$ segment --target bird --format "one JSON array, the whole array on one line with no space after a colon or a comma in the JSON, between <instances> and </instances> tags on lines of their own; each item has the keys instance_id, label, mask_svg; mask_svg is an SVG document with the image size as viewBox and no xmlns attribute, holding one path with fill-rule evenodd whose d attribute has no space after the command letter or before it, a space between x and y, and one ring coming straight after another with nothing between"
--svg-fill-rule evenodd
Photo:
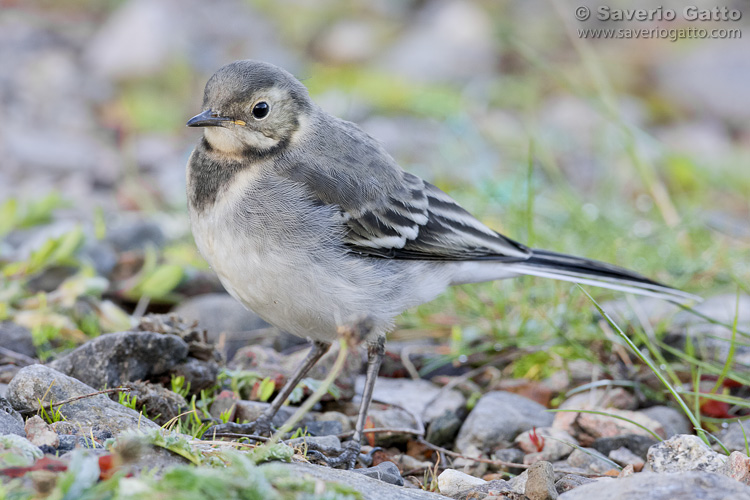
<instances>
[{"instance_id":1,"label":"bird","mask_svg":"<svg viewBox=\"0 0 750 500\"><path fill-rule=\"evenodd\" d=\"M530 275L591 285L679 302L698 300L693 295L659 283L624 268L586 258L527 247L486 226L436 186L402 169L381 144L355 124L330 115L311 99L305 86L288 71L264 61L238 60L220 68L206 83L201 113L188 120L187 127L203 127L203 134L187 162L188 211L195 243L229 294L270 324L313 343L308 355L262 415L252 424L230 423L214 427L212 432L269 433L272 418L310 368L326 353L342 327L367 318L368 363L365 386L354 433L339 456L328 457L329 466L353 468L360 452L363 429L388 332L394 327L394 319L407 309L431 301L450 286Z\"/></svg>"}]
</instances>

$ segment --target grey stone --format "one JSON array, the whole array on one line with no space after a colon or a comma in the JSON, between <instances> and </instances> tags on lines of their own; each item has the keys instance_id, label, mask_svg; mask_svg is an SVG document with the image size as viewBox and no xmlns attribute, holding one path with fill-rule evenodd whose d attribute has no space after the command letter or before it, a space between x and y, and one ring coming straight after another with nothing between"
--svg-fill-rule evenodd
<instances>
[{"instance_id":1,"label":"grey stone","mask_svg":"<svg viewBox=\"0 0 750 500\"><path fill-rule=\"evenodd\" d=\"M527 453L523 463L530 464L541 460L550 462L564 458L571 454L575 446L579 444L577 440L562 430L550 427L543 427L524 432L518 435L514 441L516 446ZM536 444L532 439L532 432L536 432L537 440ZM537 449L537 442L542 444L542 450Z\"/></svg>"},{"instance_id":2,"label":"grey stone","mask_svg":"<svg viewBox=\"0 0 750 500\"><path fill-rule=\"evenodd\" d=\"M746 452L746 445L750 439L750 424L743 422L744 430L743 434L743 427L737 422L731 422L728 426L718 437L727 449L731 452L733 451ZM721 451L721 446L716 442L712 447L716 452Z\"/></svg>"},{"instance_id":3,"label":"grey stone","mask_svg":"<svg viewBox=\"0 0 750 500\"><path fill-rule=\"evenodd\" d=\"M215 385L219 372L219 366L217 362L212 360L201 360L191 357L176 365L169 371L171 375L184 377L186 385L190 383L190 393L199 393L202 389L207 389Z\"/></svg>"},{"instance_id":4,"label":"grey stone","mask_svg":"<svg viewBox=\"0 0 750 500\"><path fill-rule=\"evenodd\" d=\"M197 321L199 328L207 330L209 340L216 344L224 343L219 347L227 359L231 360L239 349L251 343L257 343L259 337L249 332L269 327L267 323L228 294L222 293L209 293L190 298L182 302L173 311L188 322Z\"/></svg>"},{"instance_id":5,"label":"grey stone","mask_svg":"<svg viewBox=\"0 0 750 500\"><path fill-rule=\"evenodd\" d=\"M540 461L533 464L528 471L528 478L525 487L525 495L531 500L554 500L558 497L558 493L555 487L555 478L552 466L548 461Z\"/></svg>"},{"instance_id":6,"label":"grey stone","mask_svg":"<svg viewBox=\"0 0 750 500\"><path fill-rule=\"evenodd\" d=\"M307 444L311 444L314 446L318 446L328 448L333 448L337 449L341 448L341 443L338 437L334 436L303 436L301 437L285 441L288 446L295 448L304 448Z\"/></svg>"},{"instance_id":7,"label":"grey stone","mask_svg":"<svg viewBox=\"0 0 750 500\"><path fill-rule=\"evenodd\" d=\"M59 444L56 451L62 454L78 448L89 449L104 449L103 445L96 441L92 441L90 437L78 435L71 435L63 434L59 436Z\"/></svg>"},{"instance_id":8,"label":"grey stone","mask_svg":"<svg viewBox=\"0 0 750 500\"><path fill-rule=\"evenodd\" d=\"M142 250L148 247L162 247L166 238L160 226L155 222L148 220L134 220L132 221L124 221L114 224L113 227L108 228L106 241L113 245L114 249L118 252L122 252L136 250Z\"/></svg>"},{"instance_id":9,"label":"grey stone","mask_svg":"<svg viewBox=\"0 0 750 500\"><path fill-rule=\"evenodd\" d=\"M306 426L306 431L313 436L335 436L344 432L342 422L338 420L318 420L309 422Z\"/></svg>"},{"instance_id":10,"label":"grey stone","mask_svg":"<svg viewBox=\"0 0 750 500\"><path fill-rule=\"evenodd\" d=\"M26 356L32 357L36 357L36 349L33 343L31 333L27 328L9 321L2 321L0 324L0 346Z\"/></svg>"},{"instance_id":11,"label":"grey stone","mask_svg":"<svg viewBox=\"0 0 750 500\"><path fill-rule=\"evenodd\" d=\"M702 471L715 472L719 470L728 457L720 455L709 448L699 437L692 435L678 435L652 446L648 450L647 460L652 472L660 473L668 473L688 471Z\"/></svg>"},{"instance_id":12,"label":"grey stone","mask_svg":"<svg viewBox=\"0 0 750 500\"><path fill-rule=\"evenodd\" d=\"M665 53L665 57L655 65L658 84L664 93L684 107L696 114L707 113L716 117L725 118L737 123L742 123L748 118L744 110L750 108L750 99L742 83L750 78L750 62L746 56L750 48L750 42L745 38L728 40L718 40L718 45L695 45L692 50L683 50Z\"/></svg>"},{"instance_id":13,"label":"grey stone","mask_svg":"<svg viewBox=\"0 0 750 500\"><path fill-rule=\"evenodd\" d=\"M438 477L438 487L441 494L451 497L457 498L466 492L476 487L487 483L487 481L454 469L445 469Z\"/></svg>"},{"instance_id":14,"label":"grey stone","mask_svg":"<svg viewBox=\"0 0 750 500\"><path fill-rule=\"evenodd\" d=\"M619 436L600 438L594 441L592 447L604 455L608 456L611 451L624 447L628 449L638 456L644 459L646 458L649 448L658 442L654 438L633 434Z\"/></svg>"},{"instance_id":15,"label":"grey stone","mask_svg":"<svg viewBox=\"0 0 750 500\"><path fill-rule=\"evenodd\" d=\"M489 451L500 446L508 447L511 441L520 433L535 427L543 427L552 425L553 415L547 412L545 407L531 400L512 393L500 391L494 391L486 394L479 400L465 421L460 430L456 442L457 448L463 453L473 447L485 451Z\"/></svg>"},{"instance_id":16,"label":"grey stone","mask_svg":"<svg viewBox=\"0 0 750 500\"><path fill-rule=\"evenodd\" d=\"M390 461L385 461L375 466L366 468L355 469L354 472L391 484L398 486L403 486L404 482L397 465Z\"/></svg>"},{"instance_id":17,"label":"grey stone","mask_svg":"<svg viewBox=\"0 0 750 500\"><path fill-rule=\"evenodd\" d=\"M523 495L523 487L520 491L509 482L501 479L496 479L474 487L467 491L466 495L462 495L458 498L476 498L480 499L501 497L505 494L512 493Z\"/></svg>"},{"instance_id":18,"label":"grey stone","mask_svg":"<svg viewBox=\"0 0 750 500\"><path fill-rule=\"evenodd\" d=\"M398 405L417 415L426 423L445 414L457 414L462 410L466 402L465 398L459 391L451 390L440 393L440 387L426 380L420 379L416 380L404 378L381 378L377 381L373 393L373 399L384 403ZM364 377L357 377L356 392L361 395L364 385Z\"/></svg>"},{"instance_id":19,"label":"grey stone","mask_svg":"<svg viewBox=\"0 0 750 500\"><path fill-rule=\"evenodd\" d=\"M682 498L694 500L731 500L743 498L750 498L750 487L742 484L723 475L706 472L693 471L670 474L657 474L645 472L618 479L604 478L600 479L595 482L583 485L560 495L559 500L589 500L593 499L622 500L672 500Z\"/></svg>"},{"instance_id":20,"label":"grey stone","mask_svg":"<svg viewBox=\"0 0 750 500\"><path fill-rule=\"evenodd\" d=\"M430 421L427 426L425 439L431 443L440 446L453 442L463 422L462 414L465 413L462 411L458 413L446 412Z\"/></svg>"},{"instance_id":21,"label":"grey stone","mask_svg":"<svg viewBox=\"0 0 750 500\"><path fill-rule=\"evenodd\" d=\"M35 461L43 456L43 452L36 446L31 443L24 437L19 436L15 434L10 434L6 435L0 435L0 468L15 466L27 466L32 465Z\"/></svg>"},{"instance_id":22,"label":"grey stone","mask_svg":"<svg viewBox=\"0 0 750 500\"><path fill-rule=\"evenodd\" d=\"M659 405L647 408L639 412L660 423L665 432L665 438L670 438L677 434L689 434L692 430L692 426L684 413L676 409L666 406Z\"/></svg>"},{"instance_id":23,"label":"grey stone","mask_svg":"<svg viewBox=\"0 0 750 500\"><path fill-rule=\"evenodd\" d=\"M405 488L374 479L352 471L347 471L309 464L299 463L282 464L278 463L268 463L260 466L273 468L282 473L286 472L297 476L318 478L327 481L332 481L344 484L360 492L364 500L444 500L448 498L442 495L425 491L419 489Z\"/></svg>"},{"instance_id":24,"label":"grey stone","mask_svg":"<svg viewBox=\"0 0 750 500\"><path fill-rule=\"evenodd\" d=\"M602 474L616 468L607 457L603 455L593 448L582 448L578 449L575 449L568 458L567 462L570 466L590 471L598 474Z\"/></svg>"},{"instance_id":25,"label":"grey stone","mask_svg":"<svg viewBox=\"0 0 750 500\"><path fill-rule=\"evenodd\" d=\"M66 420L54 423L52 427L56 432L67 434L89 435L94 427L116 435L125 430L158 428L158 425L143 417L138 413L124 406L112 401L106 395L100 394L64 404L59 410ZM16 410L23 412L37 412L40 403L58 402L78 396L84 396L97 392L94 388L44 365L31 365L19 371L9 385L8 398Z\"/></svg>"},{"instance_id":26,"label":"grey stone","mask_svg":"<svg viewBox=\"0 0 750 500\"><path fill-rule=\"evenodd\" d=\"M558 493L561 494L565 492L586 484L590 483L595 482L595 480L587 477L574 474L565 474L557 480L555 484L555 487Z\"/></svg>"},{"instance_id":27,"label":"grey stone","mask_svg":"<svg viewBox=\"0 0 750 500\"><path fill-rule=\"evenodd\" d=\"M123 384L122 386L131 390L126 394L131 400L135 399L137 411L142 411L157 424L164 425L187 410L188 404L184 397L168 389L161 385L148 382L138 381ZM112 394L110 397L114 400L119 398L119 394Z\"/></svg>"},{"instance_id":28,"label":"grey stone","mask_svg":"<svg viewBox=\"0 0 750 500\"><path fill-rule=\"evenodd\" d=\"M409 28L380 59L379 65L389 72L415 80L429 82L442 81L469 80L491 75L493 63L497 56L492 33L492 27L486 14L479 6L472 3L455 0L442 0L425 4L414 21L409 23Z\"/></svg>"},{"instance_id":29,"label":"grey stone","mask_svg":"<svg viewBox=\"0 0 750 500\"><path fill-rule=\"evenodd\" d=\"M24 428L24 421L22 417L4 397L0 397L0 435L15 434L26 438L26 434Z\"/></svg>"},{"instance_id":30,"label":"grey stone","mask_svg":"<svg viewBox=\"0 0 750 500\"><path fill-rule=\"evenodd\" d=\"M49 364L51 368L71 376L93 387L115 387L125 382L140 380L165 373L187 358L188 346L182 339L174 335L166 335L150 332L131 332L106 334L89 341L63 357Z\"/></svg>"}]
</instances>

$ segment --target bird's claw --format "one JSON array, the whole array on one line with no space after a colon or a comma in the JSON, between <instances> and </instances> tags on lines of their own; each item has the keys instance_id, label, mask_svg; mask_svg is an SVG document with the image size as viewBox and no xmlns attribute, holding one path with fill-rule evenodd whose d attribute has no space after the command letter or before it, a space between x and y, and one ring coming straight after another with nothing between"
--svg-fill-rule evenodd
<instances>
[{"instance_id":1,"label":"bird's claw","mask_svg":"<svg viewBox=\"0 0 750 500\"><path fill-rule=\"evenodd\" d=\"M372 457L375 452L383 449L378 447L374 448L367 454L360 454L361 444L357 441L349 441L341 448L334 448L317 445L312 443L308 443L307 453L317 461L321 462L333 468L342 467L349 470L354 468L358 458L364 465L369 466L372 462Z\"/></svg>"}]
</instances>

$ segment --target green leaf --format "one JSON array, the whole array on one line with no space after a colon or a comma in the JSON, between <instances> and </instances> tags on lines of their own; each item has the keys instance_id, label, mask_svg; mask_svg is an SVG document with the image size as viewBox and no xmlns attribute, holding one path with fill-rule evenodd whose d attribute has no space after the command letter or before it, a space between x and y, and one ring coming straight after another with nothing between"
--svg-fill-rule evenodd
<instances>
[{"instance_id":1,"label":"green leaf","mask_svg":"<svg viewBox=\"0 0 750 500\"><path fill-rule=\"evenodd\" d=\"M259 401L265 402L269 400L273 393L275 389L275 383L270 377L266 377L260 384L259 391Z\"/></svg>"},{"instance_id":2,"label":"green leaf","mask_svg":"<svg viewBox=\"0 0 750 500\"><path fill-rule=\"evenodd\" d=\"M163 298L178 286L183 277L183 270L181 266L170 264L165 264L159 266L139 283L136 288L138 295L156 299Z\"/></svg>"}]
</instances>

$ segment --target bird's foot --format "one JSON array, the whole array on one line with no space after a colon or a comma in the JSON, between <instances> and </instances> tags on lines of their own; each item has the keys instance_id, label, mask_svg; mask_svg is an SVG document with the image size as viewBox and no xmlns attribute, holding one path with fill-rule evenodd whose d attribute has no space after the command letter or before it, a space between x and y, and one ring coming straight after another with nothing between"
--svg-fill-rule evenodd
<instances>
[{"instance_id":1,"label":"bird's foot","mask_svg":"<svg viewBox=\"0 0 750 500\"><path fill-rule=\"evenodd\" d=\"M369 467L372 463L372 457L375 452L382 450L382 448L378 447L373 448L368 454L360 454L361 443L354 441L349 441L341 448L334 448L317 445L312 443L308 443L307 453L310 458L334 468L338 468L342 467L348 470L354 469L358 459L364 465Z\"/></svg>"},{"instance_id":2,"label":"bird's foot","mask_svg":"<svg viewBox=\"0 0 750 500\"><path fill-rule=\"evenodd\" d=\"M242 424L232 422L216 425L211 427L202 434L202 439L212 439L218 437L240 437L244 436L251 437L255 436L262 437L267 437L271 435L273 430L269 419L262 415L253 422Z\"/></svg>"}]
</instances>

